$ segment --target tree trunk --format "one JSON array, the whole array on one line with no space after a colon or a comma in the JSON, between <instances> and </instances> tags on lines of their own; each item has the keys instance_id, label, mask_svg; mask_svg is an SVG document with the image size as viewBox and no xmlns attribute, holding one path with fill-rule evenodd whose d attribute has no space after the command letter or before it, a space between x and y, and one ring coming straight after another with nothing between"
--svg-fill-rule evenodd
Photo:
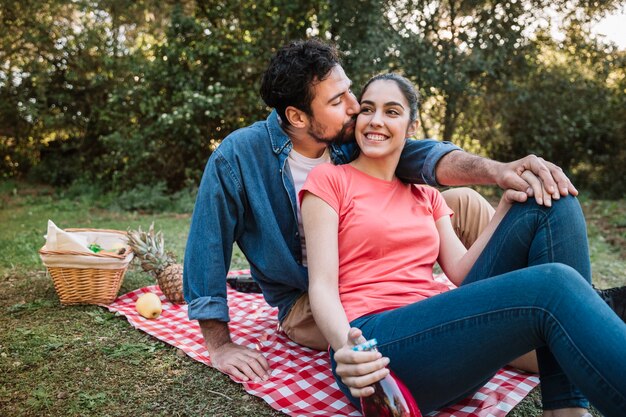
<instances>
[{"instance_id":1,"label":"tree trunk","mask_svg":"<svg viewBox=\"0 0 626 417\"><path fill-rule=\"evenodd\" d=\"M449 95L446 101L446 106L444 118L444 124L443 141L450 141L453 135L456 128L456 124L458 115L457 105L458 97Z\"/></svg>"},{"instance_id":2,"label":"tree trunk","mask_svg":"<svg viewBox=\"0 0 626 417\"><path fill-rule=\"evenodd\" d=\"M425 120L421 111L418 110L418 116L420 121L420 125L423 132L424 138L431 138L429 129L426 125Z\"/></svg>"}]
</instances>

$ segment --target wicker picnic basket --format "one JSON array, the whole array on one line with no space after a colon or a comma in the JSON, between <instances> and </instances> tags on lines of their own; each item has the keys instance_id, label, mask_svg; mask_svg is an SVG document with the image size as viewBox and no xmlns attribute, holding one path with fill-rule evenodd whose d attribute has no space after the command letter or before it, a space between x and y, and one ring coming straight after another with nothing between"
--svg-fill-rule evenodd
<instances>
[{"instance_id":1,"label":"wicker picnic basket","mask_svg":"<svg viewBox=\"0 0 626 417\"><path fill-rule=\"evenodd\" d=\"M116 298L128 266L134 255L131 249L127 244L127 235L126 231L99 229L65 229L66 232L81 234L88 237L90 241L111 242L122 242L125 246L122 253L102 252L97 253L69 251L65 250L57 251L47 249L45 245L38 252L52 279L61 304L65 305L86 304L109 304Z\"/></svg>"}]
</instances>

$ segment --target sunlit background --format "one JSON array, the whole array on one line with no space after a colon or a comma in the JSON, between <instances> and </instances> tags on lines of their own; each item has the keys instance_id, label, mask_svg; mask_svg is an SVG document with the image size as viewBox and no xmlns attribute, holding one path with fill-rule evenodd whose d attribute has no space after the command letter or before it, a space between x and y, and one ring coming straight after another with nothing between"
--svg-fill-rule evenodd
<instances>
[{"instance_id":1,"label":"sunlit background","mask_svg":"<svg viewBox=\"0 0 626 417\"><path fill-rule=\"evenodd\" d=\"M399 71L416 83L422 95L419 138L430 137L452 141L470 151L499 160L511 160L533 152L562 166L581 188L598 195L616 197L626 195L626 113L626 5L620 0L511 0L467 2L457 1L291 0L193 1L167 2L148 0L135 2L38 0L30 2L3 2L0 11L0 176L104 192L157 195L196 190L206 160L229 132L266 117L269 110L258 97L259 80L273 51L290 40L314 35L337 44L343 55L343 64L357 91L370 76L381 71Z\"/></svg>"},{"instance_id":2,"label":"sunlit background","mask_svg":"<svg viewBox=\"0 0 626 417\"><path fill-rule=\"evenodd\" d=\"M626 49L626 5L624 9L603 18L597 23L593 25L593 32L598 35L603 36L608 40L615 43L622 50Z\"/></svg>"}]
</instances>

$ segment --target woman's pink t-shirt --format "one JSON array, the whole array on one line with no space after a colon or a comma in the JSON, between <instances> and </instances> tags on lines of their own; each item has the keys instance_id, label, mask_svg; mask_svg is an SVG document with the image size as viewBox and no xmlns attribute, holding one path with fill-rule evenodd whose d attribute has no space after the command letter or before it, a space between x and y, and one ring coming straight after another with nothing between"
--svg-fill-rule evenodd
<instances>
[{"instance_id":1,"label":"woman's pink t-shirt","mask_svg":"<svg viewBox=\"0 0 626 417\"><path fill-rule=\"evenodd\" d=\"M434 222L441 217L453 214L438 191L428 186L405 184L399 180L387 181L370 176L349 165L322 164L311 171L300 193L300 201L305 191L309 191L329 204L338 214L339 295L349 321L371 313L397 308L449 290L447 286L434 280L432 268L439 254L439 236Z\"/></svg>"}]
</instances>

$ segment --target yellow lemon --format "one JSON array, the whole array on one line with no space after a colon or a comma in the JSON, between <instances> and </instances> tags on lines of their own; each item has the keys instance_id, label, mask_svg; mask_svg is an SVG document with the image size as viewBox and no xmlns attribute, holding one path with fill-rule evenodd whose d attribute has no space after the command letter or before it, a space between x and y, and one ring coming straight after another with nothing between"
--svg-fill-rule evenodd
<instances>
[{"instance_id":1,"label":"yellow lemon","mask_svg":"<svg viewBox=\"0 0 626 417\"><path fill-rule=\"evenodd\" d=\"M148 319L156 319L161 314L162 310L162 306L161 302L159 298L156 294L152 293L145 293L138 298L135 306L138 313L144 317Z\"/></svg>"}]
</instances>

